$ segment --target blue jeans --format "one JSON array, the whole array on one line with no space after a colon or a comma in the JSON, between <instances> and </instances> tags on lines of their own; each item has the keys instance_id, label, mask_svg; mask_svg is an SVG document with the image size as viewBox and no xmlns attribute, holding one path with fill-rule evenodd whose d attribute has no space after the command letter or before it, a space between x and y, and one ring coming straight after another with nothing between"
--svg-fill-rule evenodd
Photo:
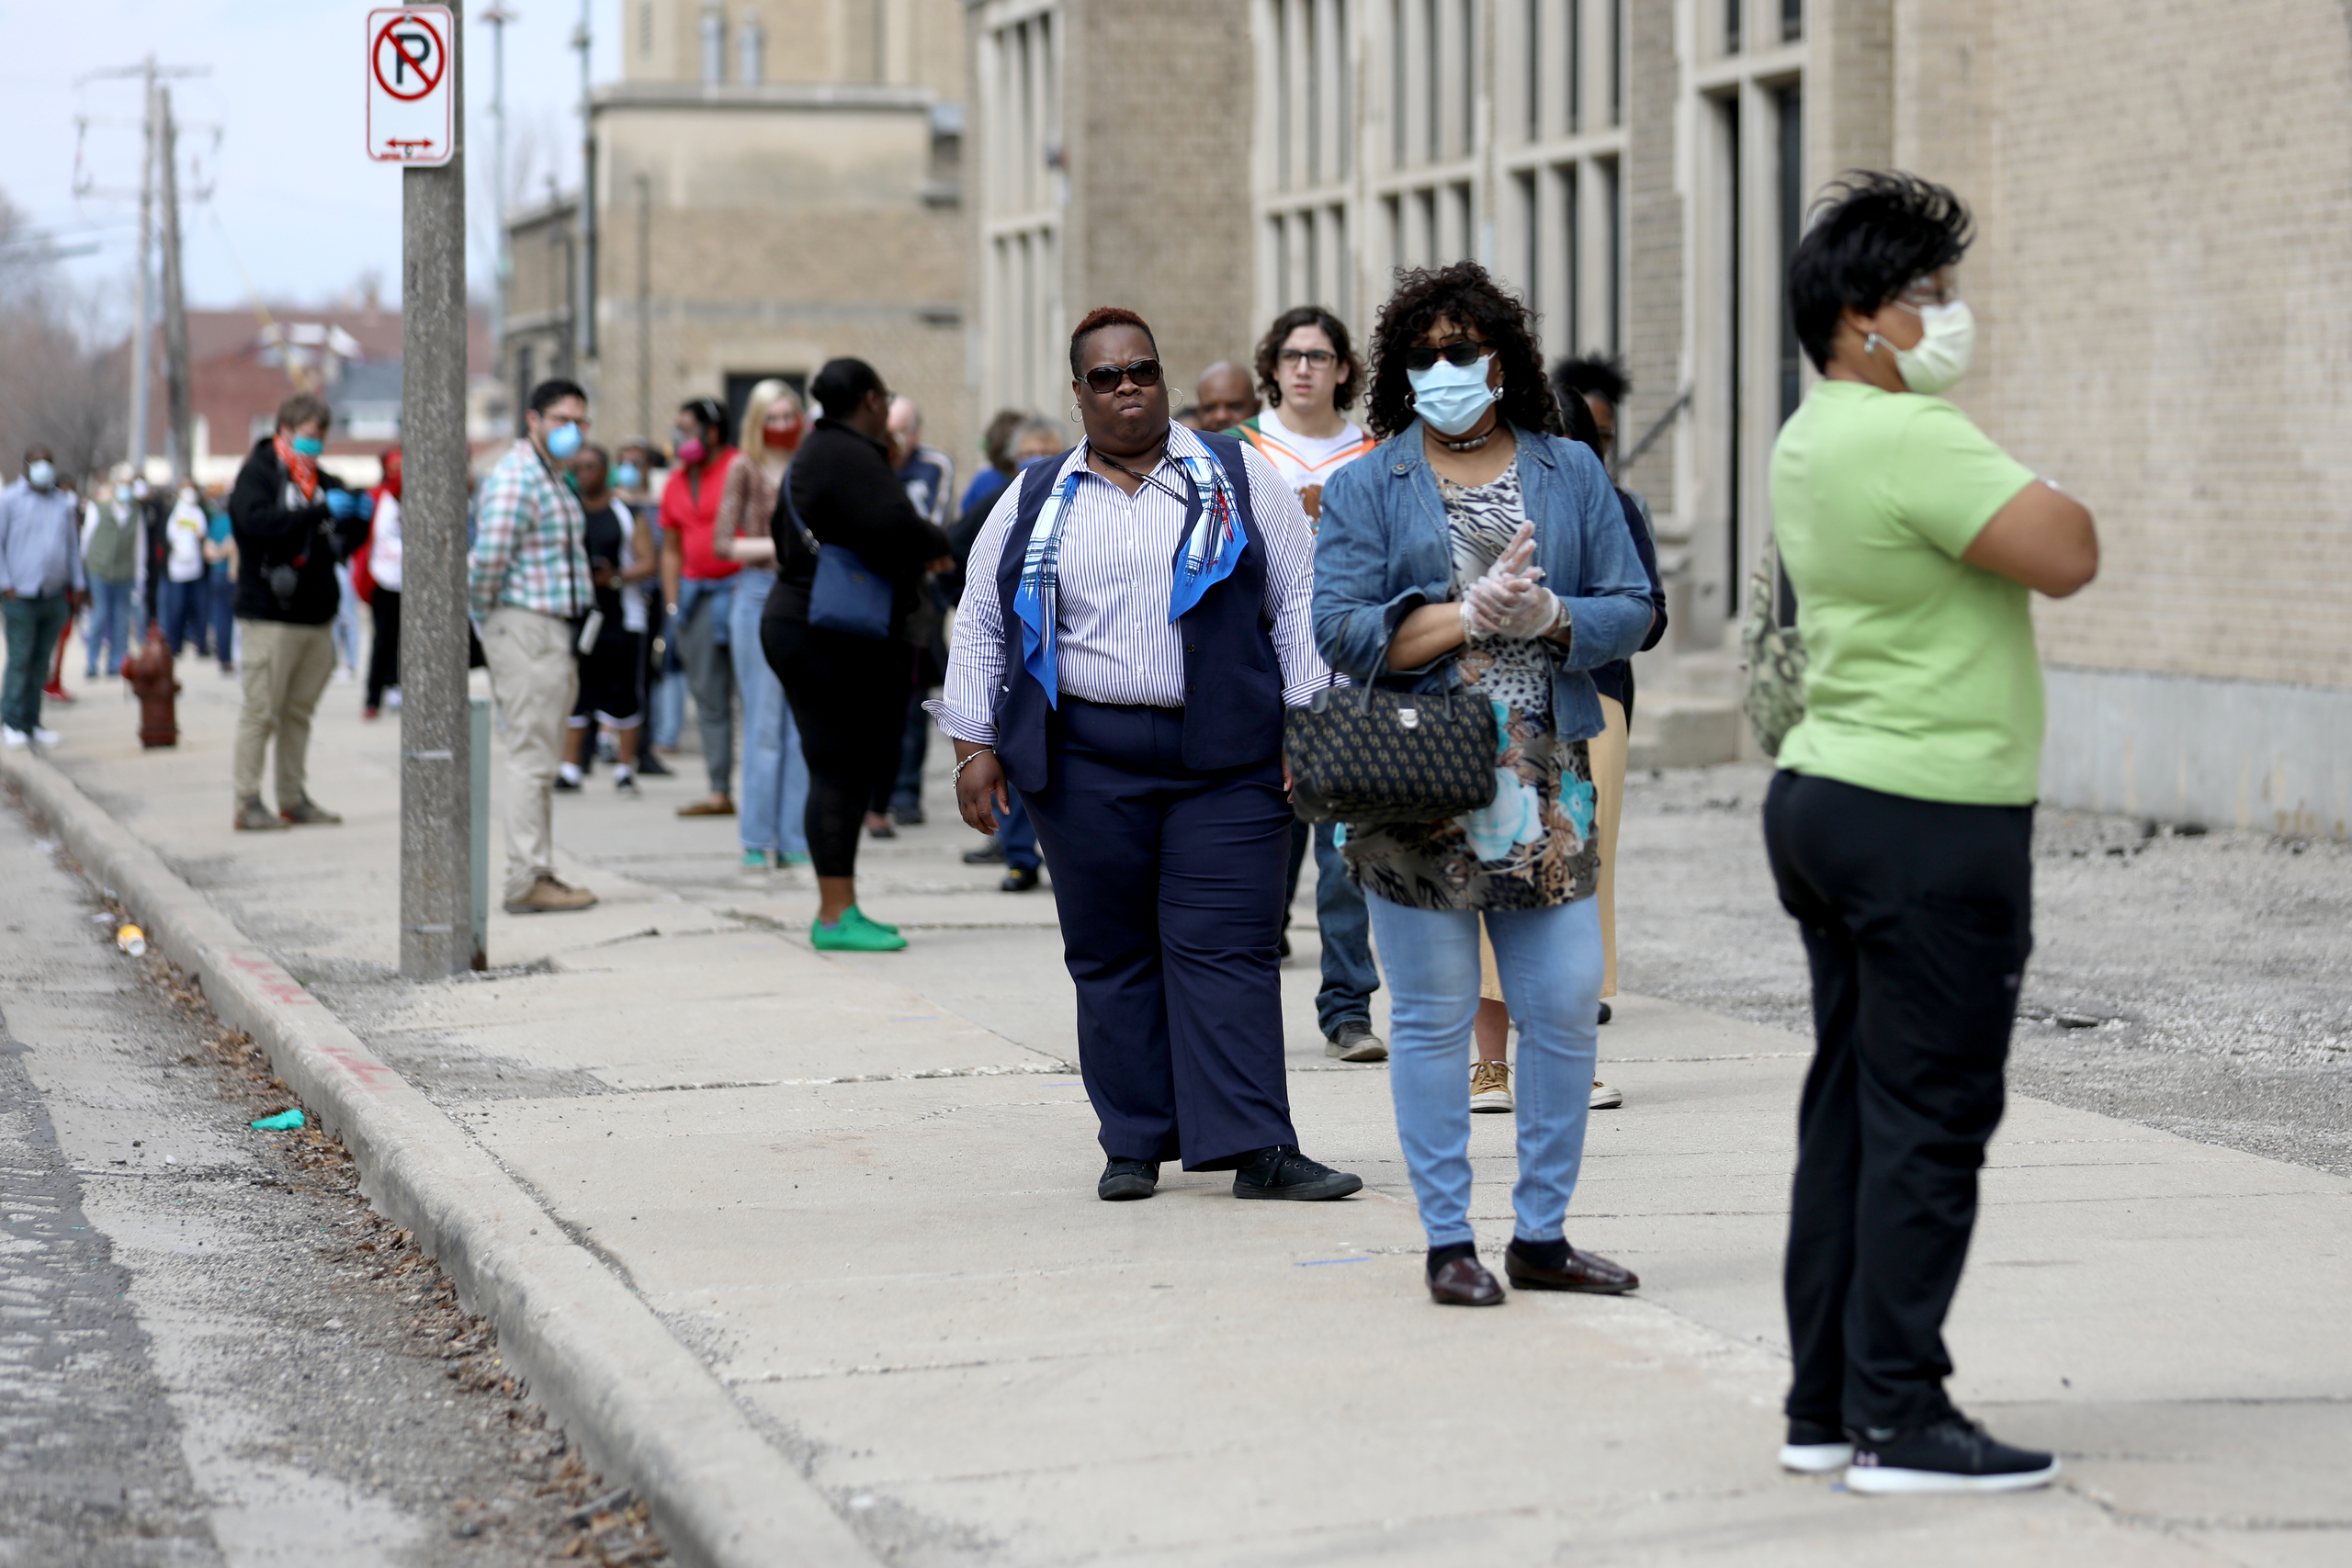
<instances>
[{"instance_id":1,"label":"blue jeans","mask_svg":"<svg viewBox=\"0 0 2352 1568\"><path fill-rule=\"evenodd\" d=\"M1559 1239L1583 1154L1596 1051L1596 1022L1603 961L1597 901L1589 897L1564 906L1484 913L1508 1006L1521 1030L1515 1089L1519 1178L1512 1192L1517 1237L1541 1243ZM1390 1077L1398 1131L1429 1244L1435 1247L1475 1240L1467 1212L1472 1182L1468 1071L1474 1015L1479 1000L1479 919L1477 911L1417 909L1373 895L1365 900L1392 991Z\"/></svg>"},{"instance_id":2,"label":"blue jeans","mask_svg":"<svg viewBox=\"0 0 2352 1568\"><path fill-rule=\"evenodd\" d=\"M134 616L135 587L134 581L110 582L93 578L89 582L90 603L85 642L87 663L85 675L96 679L102 666L108 674L119 671L130 653Z\"/></svg>"},{"instance_id":3,"label":"blue jeans","mask_svg":"<svg viewBox=\"0 0 2352 1568\"><path fill-rule=\"evenodd\" d=\"M695 704L709 790L713 795L732 795L735 678L730 657L730 608L733 576L718 579L682 581L678 616L671 623L668 635L674 638L685 671L686 686Z\"/></svg>"},{"instance_id":4,"label":"blue jeans","mask_svg":"<svg viewBox=\"0 0 2352 1568\"><path fill-rule=\"evenodd\" d=\"M1369 918L1363 895L1350 879L1331 824L1294 823L1284 908L1295 899L1300 867L1311 843L1317 865L1317 907L1323 980L1317 998L1318 1025L1328 1039L1345 1022L1370 1022L1370 997L1380 986L1371 949Z\"/></svg>"},{"instance_id":5,"label":"blue jeans","mask_svg":"<svg viewBox=\"0 0 2352 1568\"><path fill-rule=\"evenodd\" d=\"M214 653L224 671L233 668L235 642L235 609L236 583L224 569L216 566L208 576Z\"/></svg>"},{"instance_id":6,"label":"blue jeans","mask_svg":"<svg viewBox=\"0 0 2352 1568\"><path fill-rule=\"evenodd\" d=\"M745 721L738 835L743 849L804 856L808 852L804 822L808 787L808 770L780 682L765 659L759 630L763 610L776 579L774 570L748 568L730 580L729 649Z\"/></svg>"},{"instance_id":7,"label":"blue jeans","mask_svg":"<svg viewBox=\"0 0 2352 1568\"><path fill-rule=\"evenodd\" d=\"M1008 869L1035 871L1042 863L1037 843L1037 835L1023 795L1006 781L1006 792L1011 808L1000 817L997 841Z\"/></svg>"},{"instance_id":8,"label":"blue jeans","mask_svg":"<svg viewBox=\"0 0 2352 1568\"><path fill-rule=\"evenodd\" d=\"M205 638L209 586L203 577L186 581L165 581L161 587L161 627L166 643L176 660L187 645L194 644L200 654Z\"/></svg>"}]
</instances>

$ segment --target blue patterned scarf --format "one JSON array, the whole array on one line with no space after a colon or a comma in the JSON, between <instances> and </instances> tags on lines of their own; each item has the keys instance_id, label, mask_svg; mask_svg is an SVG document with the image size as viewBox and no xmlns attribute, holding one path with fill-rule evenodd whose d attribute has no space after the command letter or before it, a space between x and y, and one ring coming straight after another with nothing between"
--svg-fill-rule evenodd
<instances>
[{"instance_id":1,"label":"blue patterned scarf","mask_svg":"<svg viewBox=\"0 0 2352 1568\"><path fill-rule=\"evenodd\" d=\"M1237 495L1224 467L1193 430L1170 423L1166 456L1188 479L1194 500L1195 514L1171 582L1168 619L1171 625L1196 606L1208 589L1229 576L1249 542ZM1061 536L1072 500L1086 471L1084 456L1056 487L1031 532L1013 603L1014 613L1022 624L1023 665L1044 687L1050 705L1057 707L1057 569Z\"/></svg>"}]
</instances>

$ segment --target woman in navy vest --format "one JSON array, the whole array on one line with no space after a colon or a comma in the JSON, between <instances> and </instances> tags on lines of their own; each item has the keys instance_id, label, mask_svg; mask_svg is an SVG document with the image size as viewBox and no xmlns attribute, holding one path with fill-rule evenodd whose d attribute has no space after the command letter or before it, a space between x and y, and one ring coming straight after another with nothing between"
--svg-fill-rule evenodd
<instances>
[{"instance_id":1,"label":"woman in navy vest","mask_svg":"<svg viewBox=\"0 0 2352 1568\"><path fill-rule=\"evenodd\" d=\"M1589 670L1634 652L1651 625L1650 586L1607 475L1589 447L1565 438L1527 310L1473 262L1406 275L1374 329L1369 421L1384 445L1340 471L1326 487L1317 554L1313 615L1322 654L1350 678L1421 693L1463 692L1489 701L1498 717L1497 797L1488 808L1444 822L1349 824L1342 848L1350 876L1364 890L1391 997L1392 1088L1399 1134L1429 1238L1428 1285L1440 1304L1495 1305L1503 1292L1478 1259L1469 1220L1467 1057L1480 990L1479 927L1491 936L1510 1014L1521 1023L1515 1237L1504 1260L1515 1288L1625 1292L1639 1282L1630 1269L1568 1246L1562 1224L1581 1159L1593 1063L1602 950L1594 898L1599 863L1588 739L1604 728Z\"/></svg>"},{"instance_id":2,"label":"woman in navy vest","mask_svg":"<svg viewBox=\"0 0 2352 1568\"><path fill-rule=\"evenodd\" d=\"M1363 1182L1300 1155L1287 1100L1276 954L1291 816L1280 752L1284 703L1305 703L1328 678L1309 626L1312 544L1297 500L1263 460L1235 439L1175 427L1154 338L1133 311L1104 308L1087 315L1069 339L1074 410L1086 438L1061 460L1033 464L1000 500L975 542L943 700L928 705L956 745L957 803L967 824L993 834L1009 780L1026 802L1054 880L1069 967L1078 992L1080 1066L1107 1159L1097 1194L1112 1201L1151 1197L1164 1160L1192 1170L1233 1170L1236 1198L1321 1200L1348 1196Z\"/></svg>"}]
</instances>

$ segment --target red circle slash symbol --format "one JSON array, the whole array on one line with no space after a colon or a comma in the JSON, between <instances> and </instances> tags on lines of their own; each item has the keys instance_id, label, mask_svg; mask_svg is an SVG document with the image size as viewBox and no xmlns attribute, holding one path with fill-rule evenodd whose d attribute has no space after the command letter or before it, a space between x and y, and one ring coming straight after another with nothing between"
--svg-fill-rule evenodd
<instances>
[{"instance_id":1,"label":"red circle slash symbol","mask_svg":"<svg viewBox=\"0 0 2352 1568\"><path fill-rule=\"evenodd\" d=\"M373 53L373 67L378 83L392 96L408 102L422 98L437 87L446 70L446 52L439 34L427 18L412 16L391 19L378 34Z\"/></svg>"}]
</instances>

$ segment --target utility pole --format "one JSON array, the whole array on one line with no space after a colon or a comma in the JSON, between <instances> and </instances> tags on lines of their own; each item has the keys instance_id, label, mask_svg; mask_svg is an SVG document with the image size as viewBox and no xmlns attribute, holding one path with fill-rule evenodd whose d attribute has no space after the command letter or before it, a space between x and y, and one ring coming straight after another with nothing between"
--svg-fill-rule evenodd
<instances>
[{"instance_id":1,"label":"utility pole","mask_svg":"<svg viewBox=\"0 0 2352 1568\"><path fill-rule=\"evenodd\" d=\"M468 686L466 522L469 455L466 432L467 252L461 0L444 0L451 11L452 153L446 164L402 168L403 220L402 341L403 587L401 755L401 969L410 978L438 978L486 964L474 926L473 739Z\"/></svg>"},{"instance_id":2,"label":"utility pole","mask_svg":"<svg viewBox=\"0 0 2352 1568\"><path fill-rule=\"evenodd\" d=\"M597 161L591 94L591 42L590 17L593 0L582 0L581 20L573 34L572 43L579 55L582 130L582 179L579 207L581 299L582 310L574 327L579 355L585 360L595 360L599 355L596 311L598 238L597 209Z\"/></svg>"},{"instance_id":3,"label":"utility pole","mask_svg":"<svg viewBox=\"0 0 2352 1568\"><path fill-rule=\"evenodd\" d=\"M506 115L503 90L503 29L519 16L494 0L479 15L492 28L493 43L493 95L491 111L493 132L492 216L494 228L493 286L490 307L490 333L493 355L502 380L505 375L504 328L512 270L507 227ZM524 412L517 406L514 424L519 434Z\"/></svg>"},{"instance_id":4,"label":"utility pole","mask_svg":"<svg viewBox=\"0 0 2352 1568\"><path fill-rule=\"evenodd\" d=\"M134 337L131 358L131 407L129 437L129 459L134 481L143 478L149 434L149 381L152 332L151 306L154 186L156 157L156 69L153 56L150 53L142 66L142 158L138 232L137 285Z\"/></svg>"},{"instance_id":5,"label":"utility pole","mask_svg":"<svg viewBox=\"0 0 2352 1568\"><path fill-rule=\"evenodd\" d=\"M159 174L163 211L162 235L164 331L166 366L167 437L175 491L191 479L193 423L188 338L185 306L182 244L176 171L176 130L168 86L156 87L159 113Z\"/></svg>"}]
</instances>

